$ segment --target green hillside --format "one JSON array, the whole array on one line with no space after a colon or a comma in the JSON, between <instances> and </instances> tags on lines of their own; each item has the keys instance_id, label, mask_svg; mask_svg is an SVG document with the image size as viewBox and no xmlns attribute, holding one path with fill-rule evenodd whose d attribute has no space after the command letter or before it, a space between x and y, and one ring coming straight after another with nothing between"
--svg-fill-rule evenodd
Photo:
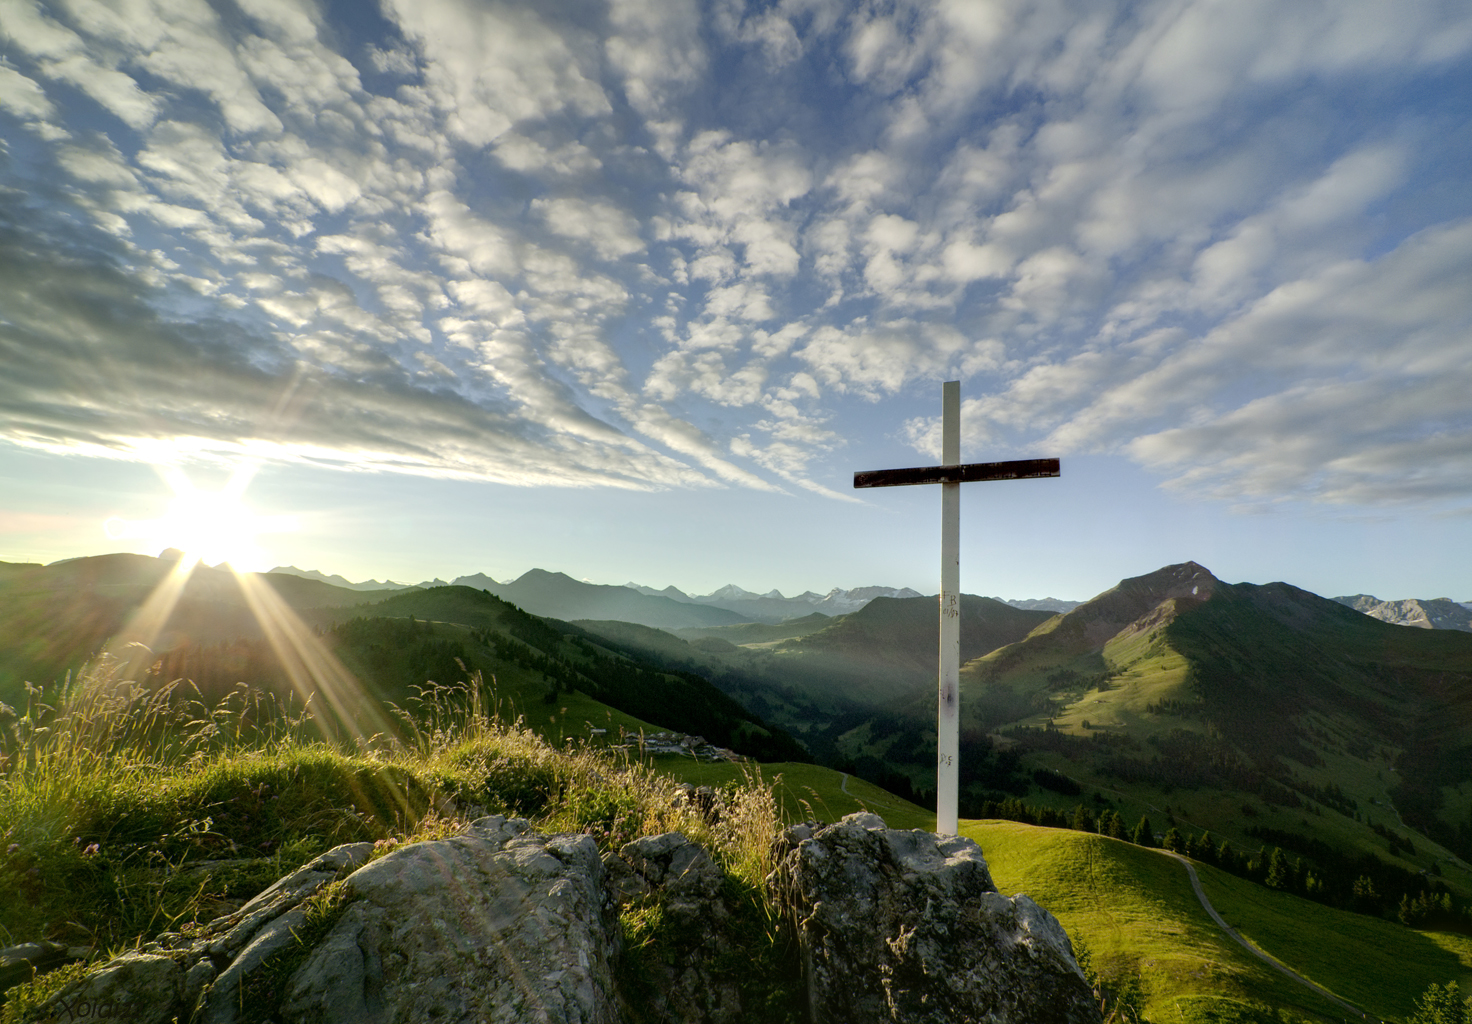
<instances>
[{"instance_id":1,"label":"green hillside","mask_svg":"<svg viewBox=\"0 0 1472 1024\"><path fill-rule=\"evenodd\" d=\"M875 704L905 698L934 681L939 637L936 598L876 598L856 612L837 618L817 631L770 645L773 652L785 661L804 666L821 666L840 679L848 697ZM989 598L961 595L961 653L964 662L1027 636L1035 627L1053 617L1050 612L1021 610Z\"/></svg>"},{"instance_id":2,"label":"green hillside","mask_svg":"<svg viewBox=\"0 0 1472 1024\"><path fill-rule=\"evenodd\" d=\"M962 821L962 832L981 844L998 887L1003 893L1026 892L1059 918L1076 946L1086 948L1099 974L1119 990L1137 978L1147 1019L1159 1022L1341 1021L1345 1011L1267 966L1218 929L1196 899L1183 865L1164 854L1097 835L997 821ZM1472 940L1442 933L1420 932L1321 906L1236 879L1204 864L1197 865L1204 889L1219 912L1250 941L1294 971L1380 1018L1399 1019L1411 1014L1415 999L1429 984L1472 980Z\"/></svg>"}]
</instances>

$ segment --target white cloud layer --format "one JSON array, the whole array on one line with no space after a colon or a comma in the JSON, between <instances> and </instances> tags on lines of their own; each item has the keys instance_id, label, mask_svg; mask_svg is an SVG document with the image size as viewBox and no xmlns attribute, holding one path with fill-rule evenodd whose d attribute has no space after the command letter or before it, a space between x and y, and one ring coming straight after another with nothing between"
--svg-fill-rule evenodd
<instances>
[{"instance_id":1,"label":"white cloud layer","mask_svg":"<svg viewBox=\"0 0 1472 1024\"><path fill-rule=\"evenodd\" d=\"M893 3L418 0L346 15L303 0L13 2L0 5L1 350L0 437L18 444L140 458L242 456L528 484L805 489L841 498L854 441L899 440L934 455L934 384L963 379L968 452L1125 452L1177 488L1236 504L1467 505L1472 499L1472 288L1472 145L1462 127L1472 94L1472 11L1437 0L1046 2L905 0Z\"/></svg>"}]
</instances>

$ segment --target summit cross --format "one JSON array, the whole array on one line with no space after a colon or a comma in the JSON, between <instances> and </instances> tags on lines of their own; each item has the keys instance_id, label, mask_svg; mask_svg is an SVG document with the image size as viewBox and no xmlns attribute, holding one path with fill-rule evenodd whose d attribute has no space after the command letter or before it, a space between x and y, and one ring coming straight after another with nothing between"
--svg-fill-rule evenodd
<instances>
[{"instance_id":1,"label":"summit cross","mask_svg":"<svg viewBox=\"0 0 1472 1024\"><path fill-rule=\"evenodd\" d=\"M959 588L959 500L961 483L983 481L1060 477L1060 464L1058 459L1038 459L988 463L960 464L960 383L955 381L942 384L942 466L855 472L854 488L880 487L940 483L942 491L941 570L936 805L938 834L957 835L958 817L960 592Z\"/></svg>"}]
</instances>

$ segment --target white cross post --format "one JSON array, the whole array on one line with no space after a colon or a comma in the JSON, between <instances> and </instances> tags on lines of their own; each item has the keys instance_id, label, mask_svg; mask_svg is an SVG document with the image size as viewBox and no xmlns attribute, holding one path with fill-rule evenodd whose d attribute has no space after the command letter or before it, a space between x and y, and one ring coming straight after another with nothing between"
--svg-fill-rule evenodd
<instances>
[{"instance_id":1,"label":"white cross post","mask_svg":"<svg viewBox=\"0 0 1472 1024\"><path fill-rule=\"evenodd\" d=\"M960 465L960 383L955 381L942 384L942 462L941 466L855 472L854 487L859 488L941 483L942 488L940 628L938 690L937 776L936 794L937 834L956 835L958 823L960 589L959 578L959 508L960 484L965 482L1059 477L1061 464L1056 458Z\"/></svg>"}]
</instances>

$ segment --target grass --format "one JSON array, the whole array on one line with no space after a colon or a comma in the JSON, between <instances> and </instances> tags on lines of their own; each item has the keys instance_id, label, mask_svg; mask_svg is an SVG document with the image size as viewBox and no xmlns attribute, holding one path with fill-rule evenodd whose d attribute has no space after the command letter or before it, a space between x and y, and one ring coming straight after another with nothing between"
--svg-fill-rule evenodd
<instances>
[{"instance_id":1,"label":"grass","mask_svg":"<svg viewBox=\"0 0 1472 1024\"><path fill-rule=\"evenodd\" d=\"M1208 897L1231 925L1262 950L1348 1000L1382 1017L1409 1015L1414 1001L1429 984L1457 980L1464 989L1472 980L1472 938L1446 933L1417 932L1377 918L1352 915L1258 886L1202 864L1197 869Z\"/></svg>"},{"instance_id":2,"label":"grass","mask_svg":"<svg viewBox=\"0 0 1472 1024\"><path fill-rule=\"evenodd\" d=\"M1263 964L1218 930L1195 898L1183 866L1163 854L1096 835L997 821L962 822L964 834L980 842L1000 891L1028 893L1057 916L1076 945L1086 948L1100 977L1118 987L1138 978L1147 1020L1198 1022L1340 1021L1342 1010ZM1428 984L1472 979L1472 941L1460 936L1412 931L1383 921L1329 908L1252 884L1201 864L1196 865L1209 898L1229 923L1278 961L1373 1014L1391 1020L1408 1016Z\"/></svg>"},{"instance_id":3,"label":"grass","mask_svg":"<svg viewBox=\"0 0 1472 1024\"><path fill-rule=\"evenodd\" d=\"M773 763L760 765L760 777L773 793L782 819L788 822L811 820L834 822L851 813L869 811L878 814L892 828L934 830L935 810L920 807L860 778L817 765L794 763ZM666 756L652 759L651 764L660 772L692 785L719 787L738 784L751 772L750 768L739 764L698 762L690 758Z\"/></svg>"},{"instance_id":4,"label":"grass","mask_svg":"<svg viewBox=\"0 0 1472 1024\"><path fill-rule=\"evenodd\" d=\"M340 842L383 839L385 847L454 832L479 815L498 812L527 817L540 832L586 832L610 850L640 835L680 830L709 849L732 878L761 892L771 865L771 844L781 821L774 795L752 777L726 779L725 814L715 823L678 804L675 779L580 743L554 747L519 722L505 723L489 716L490 695L478 679L458 687L436 687L402 714L401 738L379 737L347 749L316 737L310 713L281 709L273 719L242 700L210 710L176 687L151 690L114 678L108 664L82 675L54 699L33 689L29 706L7 723L0 794L0 943L55 939L105 955L136 946L164 930L188 932L231 910L288 871Z\"/></svg>"}]
</instances>

